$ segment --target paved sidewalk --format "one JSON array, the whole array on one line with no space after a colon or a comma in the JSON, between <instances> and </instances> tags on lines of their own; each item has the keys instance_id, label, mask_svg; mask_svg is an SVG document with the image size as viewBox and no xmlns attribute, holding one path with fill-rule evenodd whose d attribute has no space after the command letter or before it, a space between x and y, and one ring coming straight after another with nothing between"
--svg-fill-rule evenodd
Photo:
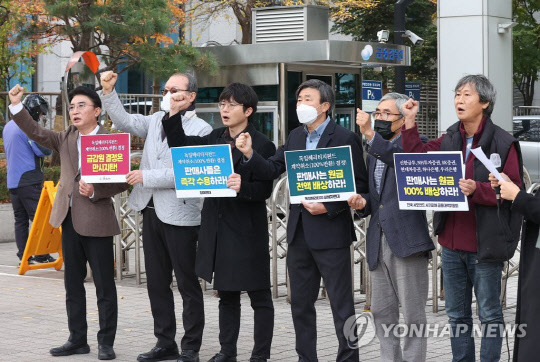
<instances>
[{"instance_id":1,"label":"paved sidewalk","mask_svg":"<svg viewBox=\"0 0 540 362\"><path fill-rule=\"evenodd\" d=\"M63 272L50 269L30 271L24 276L18 276L15 242L0 243L0 323L3 331L0 340L0 361L97 361L97 344L95 335L98 329L98 320L95 291L92 281L86 283L88 306L88 319L90 355L51 358L48 352L50 348L64 343L68 338L63 280ZM118 361L135 361L138 354L154 347L153 323L145 284L137 287L132 279L124 279L118 283L119 313L118 329L115 346ZM294 334L289 303L282 297L275 300L275 325L271 361L297 361L294 345ZM317 303L318 321L318 344L320 361L335 361L337 346L329 303L324 298ZM200 361L206 361L219 350L218 333L218 300L211 291L206 291L205 298L206 324ZM242 320L238 348L238 361L248 361L253 343L253 315L247 295L242 295ZM428 361L451 361L451 351L448 337L431 337L428 343ZM379 344L375 340L360 349L361 361L376 361L379 357ZM444 311L432 314L430 302L426 308L429 323L437 323L442 327L447 321ZM179 293L175 291L178 332L177 341L181 338L182 327L180 318L182 305ZM509 304L515 304L517 277L511 277L509 284ZM509 324L513 321L515 312L514 308L505 311L505 319ZM505 361L509 358L505 341L501 360ZM357 314L362 312L364 304L357 304ZM513 339L509 339L509 347L512 352Z\"/></svg>"}]
</instances>

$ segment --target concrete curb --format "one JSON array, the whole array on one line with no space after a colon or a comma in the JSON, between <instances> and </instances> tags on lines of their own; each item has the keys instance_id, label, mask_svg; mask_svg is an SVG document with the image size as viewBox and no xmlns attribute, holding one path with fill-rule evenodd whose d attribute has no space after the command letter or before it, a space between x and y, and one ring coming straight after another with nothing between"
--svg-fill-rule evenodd
<instances>
[{"instance_id":1,"label":"concrete curb","mask_svg":"<svg viewBox=\"0 0 540 362\"><path fill-rule=\"evenodd\" d=\"M5 204L0 204L0 243L11 242L15 241L14 230L14 217L12 205L10 202Z\"/></svg>"}]
</instances>

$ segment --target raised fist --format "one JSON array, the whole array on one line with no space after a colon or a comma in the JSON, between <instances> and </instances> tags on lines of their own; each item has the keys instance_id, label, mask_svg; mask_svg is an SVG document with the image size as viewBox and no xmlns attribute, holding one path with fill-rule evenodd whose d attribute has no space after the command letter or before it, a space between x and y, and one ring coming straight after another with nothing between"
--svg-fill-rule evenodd
<instances>
[{"instance_id":1,"label":"raised fist","mask_svg":"<svg viewBox=\"0 0 540 362\"><path fill-rule=\"evenodd\" d=\"M244 132L239 135L236 140L236 145L237 149L241 151L247 159L251 158L253 152L252 149L252 140L250 135L248 132Z\"/></svg>"},{"instance_id":2,"label":"raised fist","mask_svg":"<svg viewBox=\"0 0 540 362\"><path fill-rule=\"evenodd\" d=\"M12 106L16 105L21 102L22 97L24 92L24 88L18 84L16 84L9 92L9 96Z\"/></svg>"},{"instance_id":3,"label":"raised fist","mask_svg":"<svg viewBox=\"0 0 540 362\"><path fill-rule=\"evenodd\" d=\"M371 126L371 122L370 115L359 108L357 108L356 123L359 127L362 134L365 135L368 140L371 140L374 134L374 132Z\"/></svg>"},{"instance_id":4,"label":"raised fist","mask_svg":"<svg viewBox=\"0 0 540 362\"><path fill-rule=\"evenodd\" d=\"M106 71L101 74L100 80L102 88L104 94L108 94L111 93L114 88L116 82L118 77L118 74L113 72L114 71Z\"/></svg>"}]
</instances>

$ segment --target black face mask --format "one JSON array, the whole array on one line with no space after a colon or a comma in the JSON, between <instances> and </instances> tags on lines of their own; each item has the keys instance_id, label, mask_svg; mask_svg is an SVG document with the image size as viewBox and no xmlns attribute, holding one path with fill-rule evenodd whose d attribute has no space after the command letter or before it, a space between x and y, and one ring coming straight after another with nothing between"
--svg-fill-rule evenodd
<instances>
[{"instance_id":1,"label":"black face mask","mask_svg":"<svg viewBox=\"0 0 540 362\"><path fill-rule=\"evenodd\" d=\"M375 120L374 125L374 131L380 134L381 137L386 140L389 140L394 136L395 132L392 132L391 128L393 123L393 122L389 121Z\"/></svg>"}]
</instances>

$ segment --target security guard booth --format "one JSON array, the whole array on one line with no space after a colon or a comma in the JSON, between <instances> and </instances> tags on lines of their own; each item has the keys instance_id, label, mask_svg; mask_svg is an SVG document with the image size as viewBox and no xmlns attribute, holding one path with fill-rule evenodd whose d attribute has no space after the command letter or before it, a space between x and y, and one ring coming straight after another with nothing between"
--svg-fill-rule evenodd
<instances>
[{"instance_id":1,"label":"security guard booth","mask_svg":"<svg viewBox=\"0 0 540 362\"><path fill-rule=\"evenodd\" d=\"M220 65L217 75L213 76L205 73L198 73L199 92L197 98L197 114L216 128L222 125L217 103L219 95L226 85L233 82L240 82L253 86L259 97L259 106L254 122L255 127L279 145L284 143L289 132L299 125L296 114L296 89L304 81L310 79L320 79L333 86L336 93L336 104L332 115L336 122L349 129L354 130L355 124L355 108L361 106L362 95L361 84L361 67L402 66L410 66L410 48L406 46L382 43L335 40L328 40L328 8L319 6L304 5L302 6L259 8L253 10L253 44L243 44L224 46L212 46L200 47L199 50L212 53Z\"/></svg>"}]
</instances>

